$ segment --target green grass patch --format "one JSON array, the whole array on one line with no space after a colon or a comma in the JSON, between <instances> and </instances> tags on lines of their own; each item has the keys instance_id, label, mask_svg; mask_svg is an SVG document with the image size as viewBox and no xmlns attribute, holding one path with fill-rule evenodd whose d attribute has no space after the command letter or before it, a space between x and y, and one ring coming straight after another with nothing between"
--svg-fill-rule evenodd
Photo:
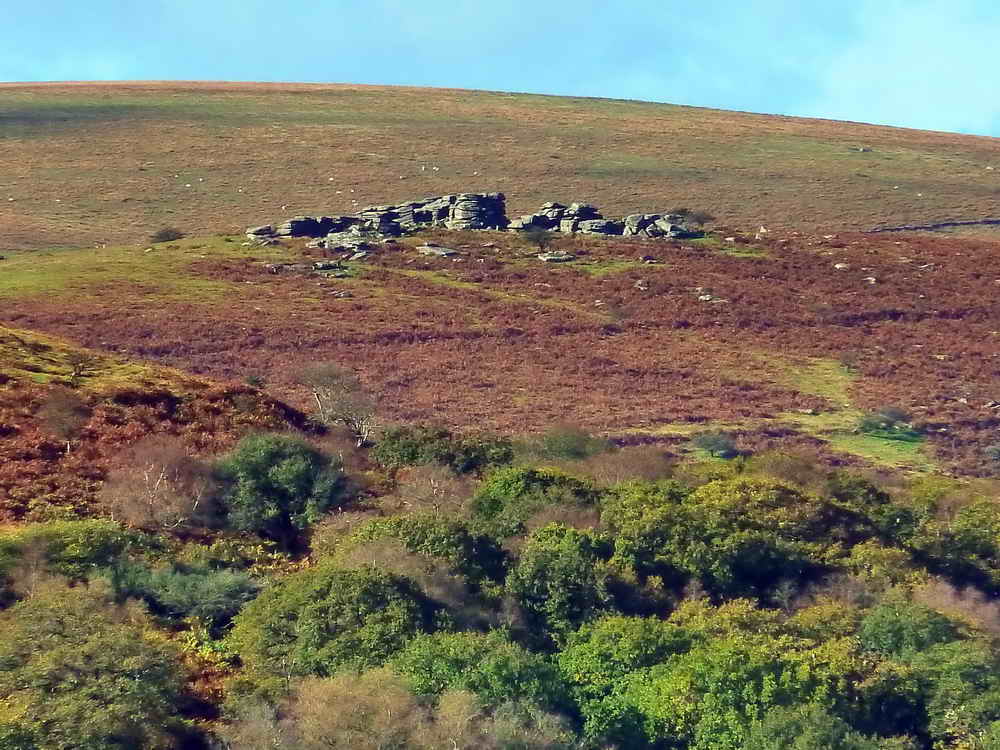
<instances>
[{"instance_id":1,"label":"green grass patch","mask_svg":"<svg viewBox=\"0 0 1000 750\"><path fill-rule=\"evenodd\" d=\"M13 381L29 381L39 384L53 384L69 386L95 392L106 392L124 389L149 390L169 389L176 392L179 386L192 386L199 381L178 371L121 360L74 346L59 339L28 331L0 326L0 374Z\"/></svg>"},{"instance_id":2,"label":"green grass patch","mask_svg":"<svg viewBox=\"0 0 1000 750\"><path fill-rule=\"evenodd\" d=\"M646 264L636 261L617 260L615 261L599 262L582 264L578 263L571 264L572 269L583 272L593 277L599 278L628 271L649 268ZM658 265L654 268L661 269L666 266Z\"/></svg>"},{"instance_id":3,"label":"green grass patch","mask_svg":"<svg viewBox=\"0 0 1000 750\"><path fill-rule=\"evenodd\" d=\"M861 433L834 433L823 437L835 450L860 457L882 467L927 472L937 471L938 467L923 451L921 442L910 442L886 439Z\"/></svg>"},{"instance_id":4,"label":"green grass patch","mask_svg":"<svg viewBox=\"0 0 1000 750\"><path fill-rule=\"evenodd\" d=\"M709 234L704 237L694 239L689 241L691 245L711 250L734 258L765 259L770 257L766 250L758 246L744 245L733 242L726 242L721 236Z\"/></svg>"},{"instance_id":5,"label":"green grass patch","mask_svg":"<svg viewBox=\"0 0 1000 750\"><path fill-rule=\"evenodd\" d=\"M141 294L143 298L209 302L240 289L240 285L227 281L200 277L192 266L205 259L225 259L251 256L263 260L275 259L282 256L270 248L244 248L237 242L226 242L223 237L184 240L173 243L139 246L118 246L69 250L63 249L13 254L4 263L4 272L0 277L0 299L39 298L49 299L70 296L76 299L91 297L106 297L110 294L131 295Z\"/></svg>"}]
</instances>

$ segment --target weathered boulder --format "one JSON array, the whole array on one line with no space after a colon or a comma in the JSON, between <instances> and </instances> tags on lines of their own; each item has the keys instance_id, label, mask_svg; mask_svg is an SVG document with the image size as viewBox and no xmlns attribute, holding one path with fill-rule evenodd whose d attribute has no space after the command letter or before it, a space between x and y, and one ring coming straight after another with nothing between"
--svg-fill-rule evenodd
<instances>
[{"instance_id":1,"label":"weathered boulder","mask_svg":"<svg viewBox=\"0 0 1000 750\"><path fill-rule=\"evenodd\" d=\"M455 200L451 205L445 225L448 229L459 230L501 229L506 227L508 223L506 216L505 196L501 193L478 194L464 193L454 196Z\"/></svg>"},{"instance_id":2,"label":"weathered boulder","mask_svg":"<svg viewBox=\"0 0 1000 750\"><path fill-rule=\"evenodd\" d=\"M316 217L304 216L297 216L286 221L276 227L275 234L279 236L292 237L315 237L322 236L320 222Z\"/></svg>"},{"instance_id":3,"label":"weathered boulder","mask_svg":"<svg viewBox=\"0 0 1000 750\"><path fill-rule=\"evenodd\" d=\"M580 220L596 219L603 218L601 214L595 206L586 203L574 202L565 211L565 216L576 218Z\"/></svg>"},{"instance_id":4,"label":"weathered boulder","mask_svg":"<svg viewBox=\"0 0 1000 750\"><path fill-rule=\"evenodd\" d=\"M623 231L623 225L622 223L604 219L592 219L579 222L577 231L584 234L621 235Z\"/></svg>"},{"instance_id":5,"label":"weathered boulder","mask_svg":"<svg viewBox=\"0 0 1000 750\"><path fill-rule=\"evenodd\" d=\"M365 231L361 226L357 225L344 232L336 232L328 234L324 241L324 246L328 251L341 252L354 252L377 244L381 244L382 238L379 234L371 231Z\"/></svg>"},{"instance_id":6,"label":"weathered boulder","mask_svg":"<svg viewBox=\"0 0 1000 750\"><path fill-rule=\"evenodd\" d=\"M452 249L435 245L425 245L417 248L419 253L426 256L443 257L449 257L457 255L457 251Z\"/></svg>"}]
</instances>

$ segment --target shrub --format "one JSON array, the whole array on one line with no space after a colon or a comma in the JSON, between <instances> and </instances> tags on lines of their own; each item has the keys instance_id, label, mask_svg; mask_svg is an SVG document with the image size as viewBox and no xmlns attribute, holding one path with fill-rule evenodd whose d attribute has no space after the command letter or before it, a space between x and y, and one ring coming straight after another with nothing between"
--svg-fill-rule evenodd
<instances>
[{"instance_id":1,"label":"shrub","mask_svg":"<svg viewBox=\"0 0 1000 750\"><path fill-rule=\"evenodd\" d=\"M554 524L550 524L533 532L524 544L516 564L508 575L507 588L525 615L530 631L529 636L542 645L564 642L566 637L584 622L597 616L610 607L609 575L602 564L610 555L610 545L592 534Z\"/></svg>"},{"instance_id":2,"label":"shrub","mask_svg":"<svg viewBox=\"0 0 1000 750\"><path fill-rule=\"evenodd\" d=\"M182 239L186 235L182 231L174 227L163 227L152 234L148 241L153 244L176 241Z\"/></svg>"},{"instance_id":3,"label":"shrub","mask_svg":"<svg viewBox=\"0 0 1000 750\"><path fill-rule=\"evenodd\" d=\"M762 593L782 581L800 579L823 568L828 561L824 549L841 550L837 540L845 536L843 515L828 503L802 493L778 482L754 478L714 481L689 493L672 482L659 488L638 483L629 484L606 501L605 516L615 532L615 562L645 573L666 576L682 571L714 594L734 596Z\"/></svg>"},{"instance_id":4,"label":"shrub","mask_svg":"<svg viewBox=\"0 0 1000 750\"><path fill-rule=\"evenodd\" d=\"M323 513L343 502L346 490L344 478L338 463L300 439L281 435L265 434L245 437L232 453L219 464L219 475L228 486L223 498L230 525L237 530L258 532L281 543L287 548L292 546L298 533L319 519Z\"/></svg>"},{"instance_id":5,"label":"shrub","mask_svg":"<svg viewBox=\"0 0 1000 750\"><path fill-rule=\"evenodd\" d=\"M536 247L540 250L543 250L550 245L557 235L552 231L539 228L535 228L522 231L522 236L527 243Z\"/></svg>"},{"instance_id":6,"label":"shrub","mask_svg":"<svg viewBox=\"0 0 1000 750\"><path fill-rule=\"evenodd\" d=\"M216 489L210 467L189 456L179 440L161 437L152 437L141 441L129 450L121 465L111 470L98 498L112 517L133 526L151 530L170 529L192 524L207 523L215 516L214 497Z\"/></svg>"},{"instance_id":7,"label":"shrub","mask_svg":"<svg viewBox=\"0 0 1000 750\"><path fill-rule=\"evenodd\" d=\"M90 408L80 395L70 389L61 387L52 390L38 412L37 417L44 428L65 443L65 450L67 454L71 451L72 442L79 434L88 421L91 415Z\"/></svg>"},{"instance_id":8,"label":"shrub","mask_svg":"<svg viewBox=\"0 0 1000 750\"><path fill-rule=\"evenodd\" d=\"M504 538L524 533L524 523L537 512L552 505L595 506L599 493L592 484L555 470L518 467L507 467L496 470L483 481L472 500L471 506L474 527L482 533L499 538Z\"/></svg>"},{"instance_id":9,"label":"shrub","mask_svg":"<svg viewBox=\"0 0 1000 750\"><path fill-rule=\"evenodd\" d=\"M629 673L665 662L672 655L687 651L694 642L694 637L683 628L660 619L610 615L585 624L569 636L565 647L557 657L560 669L577 697L585 700L605 697L613 693Z\"/></svg>"},{"instance_id":10,"label":"shrub","mask_svg":"<svg viewBox=\"0 0 1000 750\"><path fill-rule=\"evenodd\" d=\"M733 458L739 454L734 437L731 434L723 432L706 432L695 436L692 440L693 445L697 448L708 452L711 456L723 458Z\"/></svg>"},{"instance_id":11,"label":"shrub","mask_svg":"<svg viewBox=\"0 0 1000 750\"><path fill-rule=\"evenodd\" d=\"M870 412L862 416L857 427L859 432L880 438L910 442L917 442L923 439L922 432L914 427L910 421L911 417L907 412L896 407L884 407L874 412Z\"/></svg>"},{"instance_id":12,"label":"shrub","mask_svg":"<svg viewBox=\"0 0 1000 750\"><path fill-rule=\"evenodd\" d=\"M487 467L510 463L513 457L513 447L508 439L486 435L474 436L457 436L445 428L425 425L390 427L384 431L371 451L371 457L382 466L393 470L405 466L420 466L435 463L447 466L456 473L461 474L482 470Z\"/></svg>"},{"instance_id":13,"label":"shrub","mask_svg":"<svg viewBox=\"0 0 1000 750\"><path fill-rule=\"evenodd\" d=\"M316 403L318 420L324 424L330 426L339 424L346 428L354 437L358 447L366 445L376 426L376 416L375 403L365 391L357 377L349 371L331 362L320 362L307 367L299 376L299 382L310 390Z\"/></svg>"},{"instance_id":14,"label":"shrub","mask_svg":"<svg viewBox=\"0 0 1000 750\"><path fill-rule=\"evenodd\" d=\"M89 520L54 521L27 526L10 535L0 538L0 572L7 573L16 565L21 556L27 552L40 552L46 567L53 573L75 580L83 580L99 568L109 565L125 550L139 541L137 535L129 532L113 521L93 519Z\"/></svg>"},{"instance_id":15,"label":"shrub","mask_svg":"<svg viewBox=\"0 0 1000 750\"><path fill-rule=\"evenodd\" d=\"M236 616L229 641L244 663L268 687L268 679L310 675L329 676L342 668L363 669L382 665L418 633L433 631L437 608L423 597L409 580L375 570L341 570L329 562L288 576L267 589Z\"/></svg>"},{"instance_id":16,"label":"shrub","mask_svg":"<svg viewBox=\"0 0 1000 750\"><path fill-rule=\"evenodd\" d=\"M828 652L788 638L748 633L734 633L728 636L713 638L660 664L631 674L621 689L623 704L637 713L648 742L656 746L686 747L690 750L737 750L744 748L754 725L771 710L782 706L807 704L839 696L847 681L863 668L863 661L844 649L832 649Z\"/></svg>"},{"instance_id":17,"label":"shrub","mask_svg":"<svg viewBox=\"0 0 1000 750\"><path fill-rule=\"evenodd\" d=\"M468 504L472 494L472 479L458 474L446 467L438 464L432 464L409 469L398 478L395 493L382 501L382 509L403 512L432 512L459 518L468 515Z\"/></svg>"},{"instance_id":18,"label":"shrub","mask_svg":"<svg viewBox=\"0 0 1000 750\"><path fill-rule=\"evenodd\" d=\"M220 730L227 750L271 750L278 747L293 747L297 750L329 750L333 748L350 748L354 750L512 750L572 750L577 744L567 721L529 705L511 702L486 712L472 693L456 691L444 693L434 706L423 705L409 691L401 678L386 670L376 670L358 675L347 674L328 679L305 679L297 685L281 719L266 707L256 706L233 724Z\"/></svg>"},{"instance_id":19,"label":"shrub","mask_svg":"<svg viewBox=\"0 0 1000 750\"><path fill-rule=\"evenodd\" d=\"M552 429L533 439L526 441L522 450L529 456L544 460L582 460L610 450L614 447L608 440L596 437L578 428L569 425Z\"/></svg>"},{"instance_id":20,"label":"shrub","mask_svg":"<svg viewBox=\"0 0 1000 750\"><path fill-rule=\"evenodd\" d=\"M138 563L121 561L110 569L109 577L116 594L121 598L134 597L145 601L153 613L173 618L195 617L216 629L228 623L257 592L258 587L247 574L239 571L219 570L201 567L174 566L152 569Z\"/></svg>"},{"instance_id":21,"label":"shrub","mask_svg":"<svg viewBox=\"0 0 1000 750\"><path fill-rule=\"evenodd\" d=\"M926 730L936 747L992 747L975 742L993 733L1000 718L1000 665L995 652L987 642L963 640L937 644L920 653L911 654L908 665L915 675L920 686L920 700L926 720Z\"/></svg>"},{"instance_id":22,"label":"shrub","mask_svg":"<svg viewBox=\"0 0 1000 750\"><path fill-rule=\"evenodd\" d=\"M988 445L984 449L984 456L993 468L1000 470L1000 442Z\"/></svg>"}]
</instances>

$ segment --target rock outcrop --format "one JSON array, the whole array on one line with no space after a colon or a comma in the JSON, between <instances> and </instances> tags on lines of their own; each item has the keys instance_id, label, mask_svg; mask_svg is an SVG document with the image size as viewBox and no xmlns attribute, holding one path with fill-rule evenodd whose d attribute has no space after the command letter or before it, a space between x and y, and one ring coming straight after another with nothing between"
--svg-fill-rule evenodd
<instances>
[{"instance_id":1,"label":"rock outcrop","mask_svg":"<svg viewBox=\"0 0 1000 750\"><path fill-rule=\"evenodd\" d=\"M247 229L247 235L252 241L261 242L278 237L308 237L317 239L316 245L332 251L356 252L383 241L425 227L440 227L452 230L479 230L544 231L644 238L686 238L701 236L685 224L682 216L669 214L632 214L620 220L606 218L592 204L576 202L567 205L548 201L535 212L510 221L506 215L504 193L459 193L392 205L366 207L355 214L331 217L296 216L277 225L264 225Z\"/></svg>"}]
</instances>

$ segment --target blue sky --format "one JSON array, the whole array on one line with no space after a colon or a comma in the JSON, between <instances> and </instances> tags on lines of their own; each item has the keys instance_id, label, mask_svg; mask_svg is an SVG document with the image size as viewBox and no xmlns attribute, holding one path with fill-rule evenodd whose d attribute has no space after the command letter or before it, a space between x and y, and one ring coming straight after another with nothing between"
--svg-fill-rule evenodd
<instances>
[{"instance_id":1,"label":"blue sky","mask_svg":"<svg viewBox=\"0 0 1000 750\"><path fill-rule=\"evenodd\" d=\"M731 109L841 119L1000 136L1000 0L703 0L536 1L510 0L187 0L7 0L3 11L4 41L0 48L0 81L163 79L186 80L268 80L420 85L639 99Z\"/></svg>"}]
</instances>

